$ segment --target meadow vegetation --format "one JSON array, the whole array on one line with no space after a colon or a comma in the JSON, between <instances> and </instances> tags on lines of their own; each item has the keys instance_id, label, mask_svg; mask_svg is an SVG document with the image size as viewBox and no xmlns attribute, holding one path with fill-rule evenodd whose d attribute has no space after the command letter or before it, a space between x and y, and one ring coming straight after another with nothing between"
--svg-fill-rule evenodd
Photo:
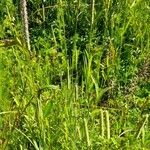
<instances>
[{"instance_id":1,"label":"meadow vegetation","mask_svg":"<svg viewBox=\"0 0 150 150\"><path fill-rule=\"evenodd\" d=\"M150 149L150 125L149 123L150 101L150 0L49 0L27 0L31 52L29 52L25 46L23 36L23 26L21 22L20 5L19 0L1 0L0 3L0 149L5 150L110 150L133 150L146 150Z\"/></svg>"}]
</instances>

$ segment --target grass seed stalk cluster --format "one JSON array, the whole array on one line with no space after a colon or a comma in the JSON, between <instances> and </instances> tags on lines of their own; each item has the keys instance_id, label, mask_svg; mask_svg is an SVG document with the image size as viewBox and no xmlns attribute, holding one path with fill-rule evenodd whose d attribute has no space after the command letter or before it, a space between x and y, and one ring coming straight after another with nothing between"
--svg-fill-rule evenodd
<instances>
[{"instance_id":1,"label":"grass seed stalk cluster","mask_svg":"<svg viewBox=\"0 0 150 150\"><path fill-rule=\"evenodd\" d=\"M35 150L82 150L135 149L150 149L150 131L149 119L150 97L150 0L58 0L44 1L40 0L36 1L30 0L27 1L1 0L0 5L0 149L5 150Z\"/></svg>"}]
</instances>

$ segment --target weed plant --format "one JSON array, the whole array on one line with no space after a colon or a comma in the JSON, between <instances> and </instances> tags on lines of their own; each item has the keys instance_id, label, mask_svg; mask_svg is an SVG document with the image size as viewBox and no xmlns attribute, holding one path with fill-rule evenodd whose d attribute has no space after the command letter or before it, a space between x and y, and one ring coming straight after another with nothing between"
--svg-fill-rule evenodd
<instances>
[{"instance_id":1,"label":"weed plant","mask_svg":"<svg viewBox=\"0 0 150 150\"><path fill-rule=\"evenodd\" d=\"M19 0L1 0L0 5L0 149L5 150L105 150L112 149L129 150L133 149L142 150L146 150L150 149L150 128L149 121L150 99L150 0L62 0L28 0L27 5L28 11L29 29L31 44L31 55L24 45L21 21L20 8Z\"/></svg>"}]
</instances>

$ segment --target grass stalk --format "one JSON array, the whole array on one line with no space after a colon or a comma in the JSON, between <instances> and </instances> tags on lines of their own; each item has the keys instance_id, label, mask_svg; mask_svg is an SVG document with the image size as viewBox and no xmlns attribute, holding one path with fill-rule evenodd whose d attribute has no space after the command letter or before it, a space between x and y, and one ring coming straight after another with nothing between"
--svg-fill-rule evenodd
<instances>
[{"instance_id":1,"label":"grass stalk","mask_svg":"<svg viewBox=\"0 0 150 150\"><path fill-rule=\"evenodd\" d=\"M143 136L146 134L144 134L145 130L144 132L145 128L145 126L148 122L149 115L147 114L146 114L140 125L140 126L137 132L136 138L139 139L140 135L143 135L142 138L143 142L144 141L144 137Z\"/></svg>"},{"instance_id":2,"label":"grass stalk","mask_svg":"<svg viewBox=\"0 0 150 150\"><path fill-rule=\"evenodd\" d=\"M110 139L110 124L109 113L106 109L105 113L106 117L106 127L107 135L107 139Z\"/></svg>"},{"instance_id":3,"label":"grass stalk","mask_svg":"<svg viewBox=\"0 0 150 150\"><path fill-rule=\"evenodd\" d=\"M86 137L87 147L90 148L91 147L91 143L89 135L88 124L86 119L84 117L84 124Z\"/></svg>"},{"instance_id":4,"label":"grass stalk","mask_svg":"<svg viewBox=\"0 0 150 150\"><path fill-rule=\"evenodd\" d=\"M21 16L23 29L23 33L26 47L30 54L31 54L30 38L29 31L29 25L28 18L27 5L26 0L20 0L21 5L20 3L21 9Z\"/></svg>"},{"instance_id":5,"label":"grass stalk","mask_svg":"<svg viewBox=\"0 0 150 150\"><path fill-rule=\"evenodd\" d=\"M100 110L100 114L101 126L101 136L104 137L104 132L105 134L104 129L105 131L104 124L104 113L102 109Z\"/></svg>"},{"instance_id":6,"label":"grass stalk","mask_svg":"<svg viewBox=\"0 0 150 150\"><path fill-rule=\"evenodd\" d=\"M92 7L91 10L91 32L93 29L94 22L95 14L95 0L91 0Z\"/></svg>"}]
</instances>

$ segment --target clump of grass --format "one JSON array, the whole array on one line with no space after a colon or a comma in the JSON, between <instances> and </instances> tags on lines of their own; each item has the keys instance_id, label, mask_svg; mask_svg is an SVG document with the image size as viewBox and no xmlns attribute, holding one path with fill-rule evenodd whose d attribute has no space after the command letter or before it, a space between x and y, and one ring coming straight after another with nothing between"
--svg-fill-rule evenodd
<instances>
[{"instance_id":1,"label":"clump of grass","mask_svg":"<svg viewBox=\"0 0 150 150\"><path fill-rule=\"evenodd\" d=\"M10 39L17 42L6 46L2 43L0 49L0 139L0 149L34 149L38 150L53 149L131 149L149 149L149 143L149 96L150 92L149 85L149 35L150 31L149 20L149 0L139 1L123 0L121 1L107 0L101 3L97 0L85 1L79 0L61 1L63 0L38 2L30 1L27 2L29 18L29 23L23 23L28 33L26 39L28 44L27 49L32 51L33 55L30 57L21 39L21 20L19 12L15 7L19 3L1 0L0 9L0 28L2 32L0 35L0 40ZM31 49L29 42L29 30L32 35L31 38Z\"/></svg>"}]
</instances>

